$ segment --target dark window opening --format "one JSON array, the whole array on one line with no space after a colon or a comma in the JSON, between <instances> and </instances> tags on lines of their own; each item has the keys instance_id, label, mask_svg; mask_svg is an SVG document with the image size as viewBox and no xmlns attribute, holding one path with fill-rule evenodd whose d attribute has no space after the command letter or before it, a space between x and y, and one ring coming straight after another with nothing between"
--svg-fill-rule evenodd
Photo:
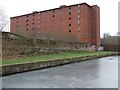
<instances>
[{"instance_id":1,"label":"dark window opening","mask_svg":"<svg viewBox=\"0 0 120 90\"><path fill-rule=\"evenodd\" d=\"M71 15L71 13L68 14Z\"/></svg>"},{"instance_id":2,"label":"dark window opening","mask_svg":"<svg viewBox=\"0 0 120 90\"><path fill-rule=\"evenodd\" d=\"M71 32L71 30L68 31Z\"/></svg>"},{"instance_id":3,"label":"dark window opening","mask_svg":"<svg viewBox=\"0 0 120 90\"><path fill-rule=\"evenodd\" d=\"M71 9L71 7L68 8Z\"/></svg>"},{"instance_id":4,"label":"dark window opening","mask_svg":"<svg viewBox=\"0 0 120 90\"><path fill-rule=\"evenodd\" d=\"M30 17L28 15L25 17Z\"/></svg>"},{"instance_id":5,"label":"dark window opening","mask_svg":"<svg viewBox=\"0 0 120 90\"><path fill-rule=\"evenodd\" d=\"M34 20L34 19L33 18L33 20Z\"/></svg>"},{"instance_id":6,"label":"dark window opening","mask_svg":"<svg viewBox=\"0 0 120 90\"><path fill-rule=\"evenodd\" d=\"M34 23L33 24L34 26Z\"/></svg>"},{"instance_id":7,"label":"dark window opening","mask_svg":"<svg viewBox=\"0 0 120 90\"><path fill-rule=\"evenodd\" d=\"M34 30L34 28L31 29Z\"/></svg>"},{"instance_id":8,"label":"dark window opening","mask_svg":"<svg viewBox=\"0 0 120 90\"><path fill-rule=\"evenodd\" d=\"M26 20L27 23L29 20Z\"/></svg>"},{"instance_id":9,"label":"dark window opening","mask_svg":"<svg viewBox=\"0 0 120 90\"><path fill-rule=\"evenodd\" d=\"M55 12L53 9L53 14Z\"/></svg>"},{"instance_id":10,"label":"dark window opening","mask_svg":"<svg viewBox=\"0 0 120 90\"><path fill-rule=\"evenodd\" d=\"M71 18L68 19L71 20Z\"/></svg>"},{"instance_id":11,"label":"dark window opening","mask_svg":"<svg viewBox=\"0 0 120 90\"><path fill-rule=\"evenodd\" d=\"M55 17L54 14L53 17Z\"/></svg>"},{"instance_id":12,"label":"dark window opening","mask_svg":"<svg viewBox=\"0 0 120 90\"><path fill-rule=\"evenodd\" d=\"M71 24L68 25L71 26Z\"/></svg>"},{"instance_id":13,"label":"dark window opening","mask_svg":"<svg viewBox=\"0 0 120 90\"><path fill-rule=\"evenodd\" d=\"M27 28L26 30L28 30Z\"/></svg>"},{"instance_id":14,"label":"dark window opening","mask_svg":"<svg viewBox=\"0 0 120 90\"><path fill-rule=\"evenodd\" d=\"M25 25L28 26L28 24Z\"/></svg>"}]
</instances>

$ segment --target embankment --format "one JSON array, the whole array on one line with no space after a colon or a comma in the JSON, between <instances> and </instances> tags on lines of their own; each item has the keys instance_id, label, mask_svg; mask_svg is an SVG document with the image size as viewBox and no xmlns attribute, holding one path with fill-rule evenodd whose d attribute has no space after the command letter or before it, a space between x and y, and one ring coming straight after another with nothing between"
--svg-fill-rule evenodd
<instances>
[{"instance_id":1,"label":"embankment","mask_svg":"<svg viewBox=\"0 0 120 90\"><path fill-rule=\"evenodd\" d=\"M62 65L73 63L87 60L91 60L97 58L105 57L115 55L117 55L117 53L112 53L110 54L96 55L92 56L78 57L63 59L52 60L48 61L50 60L46 61L35 62L29 63L16 64L10 65L5 65L1 66L2 68L2 72L0 74L3 75L7 75L19 73L29 71L36 70L40 69L38 70L46 68L53 67L57 66Z\"/></svg>"}]
</instances>

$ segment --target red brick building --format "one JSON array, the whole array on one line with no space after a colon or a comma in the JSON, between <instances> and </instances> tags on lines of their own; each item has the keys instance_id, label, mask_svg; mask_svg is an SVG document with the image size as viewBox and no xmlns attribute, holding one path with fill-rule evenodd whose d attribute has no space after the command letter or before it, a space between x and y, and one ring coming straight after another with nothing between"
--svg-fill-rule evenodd
<instances>
[{"instance_id":1,"label":"red brick building","mask_svg":"<svg viewBox=\"0 0 120 90\"><path fill-rule=\"evenodd\" d=\"M13 33L20 34L26 36L28 36L34 38L46 39L55 40L71 41L76 42L80 42L87 43L91 45L97 45L98 48L100 45L100 9L97 5L91 6L85 3L81 3L81 4L70 5L70 6L63 5L58 8L42 11L39 12L35 11L35 12L19 16L9 18L11 19L11 27L10 31Z\"/></svg>"}]
</instances>

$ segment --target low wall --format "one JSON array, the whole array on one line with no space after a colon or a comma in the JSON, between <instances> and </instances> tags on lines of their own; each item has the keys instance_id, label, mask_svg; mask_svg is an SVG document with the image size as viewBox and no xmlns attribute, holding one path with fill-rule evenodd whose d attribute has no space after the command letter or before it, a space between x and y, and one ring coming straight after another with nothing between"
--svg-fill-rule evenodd
<instances>
[{"instance_id":1,"label":"low wall","mask_svg":"<svg viewBox=\"0 0 120 90\"><path fill-rule=\"evenodd\" d=\"M2 56L3 60L6 59L15 58L19 58L28 56L32 56L44 54L59 53L64 52L62 51L73 50L71 51L75 50L90 51L91 51L95 50L95 46L91 46L87 44L78 42L71 42L55 41L51 41L36 39L25 38L25 37L10 33L4 32L2 34Z\"/></svg>"},{"instance_id":2,"label":"low wall","mask_svg":"<svg viewBox=\"0 0 120 90\"><path fill-rule=\"evenodd\" d=\"M62 65L72 63L83 61L87 60L91 60L92 59L104 57L114 55L118 55L116 54L107 54L105 55L97 55L93 56L79 57L65 59L61 59L48 61L43 61L31 63L16 64L12 65L6 65L2 66L2 71L0 73L2 75L8 75L18 73L29 71L33 70L42 69L46 68L51 67Z\"/></svg>"}]
</instances>

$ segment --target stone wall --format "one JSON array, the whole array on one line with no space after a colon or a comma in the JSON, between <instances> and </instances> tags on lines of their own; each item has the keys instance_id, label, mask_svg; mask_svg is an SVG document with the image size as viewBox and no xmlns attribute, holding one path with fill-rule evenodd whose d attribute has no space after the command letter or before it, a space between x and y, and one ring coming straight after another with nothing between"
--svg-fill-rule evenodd
<instances>
[{"instance_id":1,"label":"stone wall","mask_svg":"<svg viewBox=\"0 0 120 90\"><path fill-rule=\"evenodd\" d=\"M45 54L56 53L60 53L64 51L71 50L80 50L84 51L87 50L91 51L95 50L95 46L89 46L88 44L76 42L70 42L54 41L49 41L51 40L47 41L45 40L35 39L25 38L25 37L10 33L3 32L2 35L2 55L3 59L18 58L24 57L27 56L31 56Z\"/></svg>"},{"instance_id":2,"label":"stone wall","mask_svg":"<svg viewBox=\"0 0 120 90\"><path fill-rule=\"evenodd\" d=\"M97 55L91 56L79 57L64 59L58 59L58 60L44 61L36 62L32 63L34 62L30 63L17 64L9 65L3 65L2 68L2 73L0 70L0 75L8 75L18 73L29 71L33 70L42 69L46 68L51 67L62 65L72 63L83 61L87 60L91 60L92 59L104 57L114 55L118 55L115 53L111 53L113 54L109 54Z\"/></svg>"}]
</instances>

